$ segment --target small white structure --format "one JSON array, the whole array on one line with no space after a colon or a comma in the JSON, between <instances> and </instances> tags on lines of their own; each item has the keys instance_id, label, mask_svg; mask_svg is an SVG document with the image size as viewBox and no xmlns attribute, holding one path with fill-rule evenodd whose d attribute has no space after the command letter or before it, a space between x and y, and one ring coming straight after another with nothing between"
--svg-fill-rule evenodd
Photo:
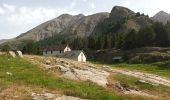
<instances>
[{"instance_id":1,"label":"small white structure","mask_svg":"<svg viewBox=\"0 0 170 100\"><path fill-rule=\"evenodd\" d=\"M61 57L70 59L81 62L86 62L86 57L85 53L81 50L76 50L78 51L71 51L65 52L63 56Z\"/></svg>"},{"instance_id":2,"label":"small white structure","mask_svg":"<svg viewBox=\"0 0 170 100\"><path fill-rule=\"evenodd\" d=\"M47 48L43 50L43 55L46 56L60 56L64 55L65 52L70 51L71 51L70 47L67 45L60 45L56 46L52 46L48 47Z\"/></svg>"}]
</instances>

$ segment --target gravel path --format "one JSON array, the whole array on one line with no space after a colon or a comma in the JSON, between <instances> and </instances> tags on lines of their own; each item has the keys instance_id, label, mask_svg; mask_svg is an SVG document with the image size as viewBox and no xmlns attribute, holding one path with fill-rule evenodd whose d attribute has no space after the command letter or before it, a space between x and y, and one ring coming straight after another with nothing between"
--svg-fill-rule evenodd
<instances>
[{"instance_id":1,"label":"gravel path","mask_svg":"<svg viewBox=\"0 0 170 100\"><path fill-rule=\"evenodd\" d=\"M159 86L159 84L167 86L170 86L170 79L169 79L165 77L160 76L155 74L153 74L142 72L135 71L125 70L120 69L112 68L108 66L109 67L104 66L106 67L104 68L109 68L110 71L114 73L121 73L122 74L131 76L139 78L143 80L151 82L153 84L158 84Z\"/></svg>"}]
</instances>

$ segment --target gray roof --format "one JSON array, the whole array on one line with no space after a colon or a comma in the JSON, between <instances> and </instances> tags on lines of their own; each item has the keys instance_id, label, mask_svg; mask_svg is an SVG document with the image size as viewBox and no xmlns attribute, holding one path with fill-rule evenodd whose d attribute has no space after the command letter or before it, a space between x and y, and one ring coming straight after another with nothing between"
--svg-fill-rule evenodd
<instances>
[{"instance_id":1,"label":"gray roof","mask_svg":"<svg viewBox=\"0 0 170 100\"><path fill-rule=\"evenodd\" d=\"M82 50L77 50L75 51L71 51L65 52L63 56L62 57L76 60L78 59L78 57L82 51L84 53Z\"/></svg>"},{"instance_id":2,"label":"gray roof","mask_svg":"<svg viewBox=\"0 0 170 100\"><path fill-rule=\"evenodd\" d=\"M58 45L48 46L48 47L43 50L45 51L62 51L69 45L66 44L64 45Z\"/></svg>"}]
</instances>

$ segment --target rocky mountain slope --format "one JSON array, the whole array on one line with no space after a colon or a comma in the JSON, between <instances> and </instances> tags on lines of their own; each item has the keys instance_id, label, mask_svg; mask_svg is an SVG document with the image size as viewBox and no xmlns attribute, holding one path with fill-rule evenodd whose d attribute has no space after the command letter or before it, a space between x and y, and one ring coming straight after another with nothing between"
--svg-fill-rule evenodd
<instances>
[{"instance_id":1,"label":"rocky mountain slope","mask_svg":"<svg viewBox=\"0 0 170 100\"><path fill-rule=\"evenodd\" d=\"M0 39L0 44L4 43L5 42L9 40L3 39L1 41Z\"/></svg>"},{"instance_id":2,"label":"rocky mountain slope","mask_svg":"<svg viewBox=\"0 0 170 100\"><path fill-rule=\"evenodd\" d=\"M87 16L85 16L81 14L74 16L66 14L64 14L56 18L42 24L27 32L22 34L14 39L10 40L9 42L15 45L23 43L23 41L28 40L40 41L41 40L47 39L51 37L59 37L60 39L68 37L71 35L72 36L86 36L103 34L110 33L126 33L128 30L133 29L138 30L142 27L144 27L148 26L152 24L152 22L148 16L142 15L138 15L134 12L127 8L118 6L114 6L111 12L112 13L99 13ZM59 34L60 35L64 35L64 36L60 38Z\"/></svg>"},{"instance_id":3,"label":"rocky mountain slope","mask_svg":"<svg viewBox=\"0 0 170 100\"><path fill-rule=\"evenodd\" d=\"M68 14L64 14L56 18L42 24L27 32L20 35L21 36L16 37L17 40L26 40L28 39L37 41L53 36L53 35L61 33L63 30L75 23L75 21L77 21L85 16L81 14L79 15L73 16Z\"/></svg>"},{"instance_id":4,"label":"rocky mountain slope","mask_svg":"<svg viewBox=\"0 0 170 100\"><path fill-rule=\"evenodd\" d=\"M155 14L152 18L152 20L156 22L161 22L165 24L168 22L166 21L170 21L170 14L167 13L163 11L158 12L156 15Z\"/></svg>"},{"instance_id":5,"label":"rocky mountain slope","mask_svg":"<svg viewBox=\"0 0 170 100\"><path fill-rule=\"evenodd\" d=\"M98 23L99 22L109 16L109 13L100 13L92 15L88 16L85 16L81 14L74 16L68 14L64 14L54 19L44 23L27 32L22 34L14 39L13 40L13 41L17 41L30 40L39 41L58 34L70 34L83 35L90 35L92 32L94 28Z\"/></svg>"},{"instance_id":6,"label":"rocky mountain slope","mask_svg":"<svg viewBox=\"0 0 170 100\"><path fill-rule=\"evenodd\" d=\"M150 26L152 23L149 17L144 15L140 15L139 13L139 15L127 8L119 6L115 6L112 10L109 16L110 17L106 19L96 26L93 32L93 34L99 34L116 33L125 33L130 29L134 29L138 31L141 27L143 27Z\"/></svg>"}]
</instances>

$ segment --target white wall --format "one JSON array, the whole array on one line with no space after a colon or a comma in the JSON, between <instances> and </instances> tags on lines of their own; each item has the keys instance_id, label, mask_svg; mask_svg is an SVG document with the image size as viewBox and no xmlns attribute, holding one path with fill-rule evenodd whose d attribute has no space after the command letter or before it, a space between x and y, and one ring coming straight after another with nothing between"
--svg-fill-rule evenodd
<instances>
[{"instance_id":1,"label":"white wall","mask_svg":"<svg viewBox=\"0 0 170 100\"><path fill-rule=\"evenodd\" d=\"M83 52L81 52L78 57L78 61L82 62L86 62L86 57Z\"/></svg>"},{"instance_id":2,"label":"white wall","mask_svg":"<svg viewBox=\"0 0 170 100\"><path fill-rule=\"evenodd\" d=\"M43 55L46 56L58 56L56 55L60 56L65 54L64 53L62 50L60 54L60 51L53 51L51 54L51 51L47 51L47 54L44 50L43 52Z\"/></svg>"},{"instance_id":3,"label":"white wall","mask_svg":"<svg viewBox=\"0 0 170 100\"><path fill-rule=\"evenodd\" d=\"M71 51L71 50L67 45L66 48L65 47L64 52Z\"/></svg>"}]
</instances>

